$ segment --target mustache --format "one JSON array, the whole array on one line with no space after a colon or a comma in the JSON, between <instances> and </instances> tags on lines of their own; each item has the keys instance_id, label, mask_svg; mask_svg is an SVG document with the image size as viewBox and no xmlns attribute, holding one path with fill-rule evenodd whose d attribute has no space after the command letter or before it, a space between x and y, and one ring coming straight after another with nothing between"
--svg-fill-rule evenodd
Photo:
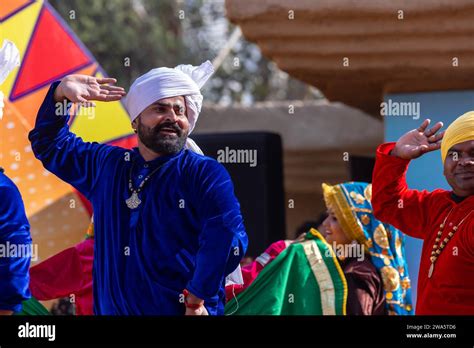
<instances>
[{"instance_id":1,"label":"mustache","mask_svg":"<svg viewBox=\"0 0 474 348\"><path fill-rule=\"evenodd\" d=\"M453 173L456 174L474 174L474 169L466 169L462 170L457 170Z\"/></svg>"},{"instance_id":2,"label":"mustache","mask_svg":"<svg viewBox=\"0 0 474 348\"><path fill-rule=\"evenodd\" d=\"M178 125L177 123L166 122L162 124L156 126L153 130L154 133L157 134L164 128L169 128L175 131L179 135L181 135L183 131L182 130Z\"/></svg>"}]
</instances>

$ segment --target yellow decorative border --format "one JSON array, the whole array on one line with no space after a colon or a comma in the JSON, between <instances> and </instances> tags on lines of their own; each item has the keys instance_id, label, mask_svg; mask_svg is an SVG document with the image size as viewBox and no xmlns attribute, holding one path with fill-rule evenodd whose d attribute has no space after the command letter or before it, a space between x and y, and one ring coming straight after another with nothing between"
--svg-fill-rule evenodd
<instances>
[{"instance_id":1,"label":"yellow decorative border","mask_svg":"<svg viewBox=\"0 0 474 348\"><path fill-rule=\"evenodd\" d=\"M373 212L373 210L365 208L350 207L352 208L349 208L353 211L360 212L364 212L372 214Z\"/></svg>"},{"instance_id":2,"label":"yellow decorative border","mask_svg":"<svg viewBox=\"0 0 474 348\"><path fill-rule=\"evenodd\" d=\"M366 241L364 233L361 227L358 223L357 219L342 190L344 189L343 185L337 185L331 186L324 183L322 185L324 199L327 207L331 207L334 211L338 220L338 221L346 235L353 240L357 240L360 244L364 245Z\"/></svg>"},{"instance_id":3,"label":"yellow decorative border","mask_svg":"<svg viewBox=\"0 0 474 348\"><path fill-rule=\"evenodd\" d=\"M344 273L334 252L331 246L320 233L320 232L313 228L310 228L310 233L316 237L324 243L330 252L334 263L342 281L344 290L343 291L343 315L346 315L346 311L348 292L348 287L346 279Z\"/></svg>"},{"instance_id":4,"label":"yellow decorative border","mask_svg":"<svg viewBox=\"0 0 474 348\"><path fill-rule=\"evenodd\" d=\"M305 241L301 244L303 248L313 274L317 281L320 291L320 295L323 315L336 315L336 303L335 286L327 265L324 261L315 240L310 239Z\"/></svg>"}]
</instances>

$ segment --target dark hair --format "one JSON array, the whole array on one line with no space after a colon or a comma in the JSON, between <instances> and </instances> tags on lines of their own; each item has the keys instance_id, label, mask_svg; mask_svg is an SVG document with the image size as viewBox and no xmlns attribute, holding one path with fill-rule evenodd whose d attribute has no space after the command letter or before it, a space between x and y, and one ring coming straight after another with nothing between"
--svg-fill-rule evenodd
<instances>
[{"instance_id":1,"label":"dark hair","mask_svg":"<svg viewBox=\"0 0 474 348\"><path fill-rule=\"evenodd\" d=\"M327 217L329 215L325 212L324 212L320 214L316 220L310 220L303 222L296 230L296 234L294 235L298 236L303 233L307 232L312 228L313 228L317 229L323 222Z\"/></svg>"},{"instance_id":2,"label":"dark hair","mask_svg":"<svg viewBox=\"0 0 474 348\"><path fill-rule=\"evenodd\" d=\"M323 211L325 212L320 213L317 219L316 220L316 227L317 227L323 223L324 221L328 216L328 215L327 211Z\"/></svg>"},{"instance_id":3,"label":"dark hair","mask_svg":"<svg viewBox=\"0 0 474 348\"><path fill-rule=\"evenodd\" d=\"M296 230L295 235L297 238L300 234L308 232L311 228L315 228L315 229L320 225L315 221L304 221Z\"/></svg>"}]
</instances>

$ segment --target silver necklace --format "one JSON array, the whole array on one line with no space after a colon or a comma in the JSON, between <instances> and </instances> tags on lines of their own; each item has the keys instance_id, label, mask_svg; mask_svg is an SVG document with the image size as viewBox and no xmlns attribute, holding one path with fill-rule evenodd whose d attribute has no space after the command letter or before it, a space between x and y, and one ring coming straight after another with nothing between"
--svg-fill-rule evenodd
<instances>
[{"instance_id":1,"label":"silver necklace","mask_svg":"<svg viewBox=\"0 0 474 348\"><path fill-rule=\"evenodd\" d=\"M134 162L132 165L130 170L128 187L130 192L131 192L131 196L127 199L125 200L126 204L129 209L136 209L142 202L139 197L137 193L141 192L144 186L151 176L155 174L163 165L167 163L167 161L159 166L149 174L148 174L145 178L139 185L137 189L133 189L132 178L132 174L134 166Z\"/></svg>"}]
</instances>

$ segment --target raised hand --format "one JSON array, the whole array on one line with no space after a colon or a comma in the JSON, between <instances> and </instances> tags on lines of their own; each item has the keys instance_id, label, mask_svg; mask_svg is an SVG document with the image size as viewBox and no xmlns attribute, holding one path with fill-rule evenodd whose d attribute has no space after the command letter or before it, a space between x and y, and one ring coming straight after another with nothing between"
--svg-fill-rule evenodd
<instances>
[{"instance_id":1,"label":"raised hand","mask_svg":"<svg viewBox=\"0 0 474 348\"><path fill-rule=\"evenodd\" d=\"M107 85L110 84L114 84L118 81L113 78L98 78L86 75L75 74L66 76L56 88L54 96L55 101L62 101L66 98L72 102L77 103L82 103L87 106L96 106L92 101L113 101L120 100L126 93L122 87Z\"/></svg>"},{"instance_id":2,"label":"raised hand","mask_svg":"<svg viewBox=\"0 0 474 348\"><path fill-rule=\"evenodd\" d=\"M441 141L444 135L444 131L437 133L442 127L444 123L440 122L436 123L432 128L428 129L430 123L430 119L425 119L419 128L411 130L398 139L394 149L392 150L391 155L406 159L415 159L428 152L438 150L441 146Z\"/></svg>"}]
</instances>

